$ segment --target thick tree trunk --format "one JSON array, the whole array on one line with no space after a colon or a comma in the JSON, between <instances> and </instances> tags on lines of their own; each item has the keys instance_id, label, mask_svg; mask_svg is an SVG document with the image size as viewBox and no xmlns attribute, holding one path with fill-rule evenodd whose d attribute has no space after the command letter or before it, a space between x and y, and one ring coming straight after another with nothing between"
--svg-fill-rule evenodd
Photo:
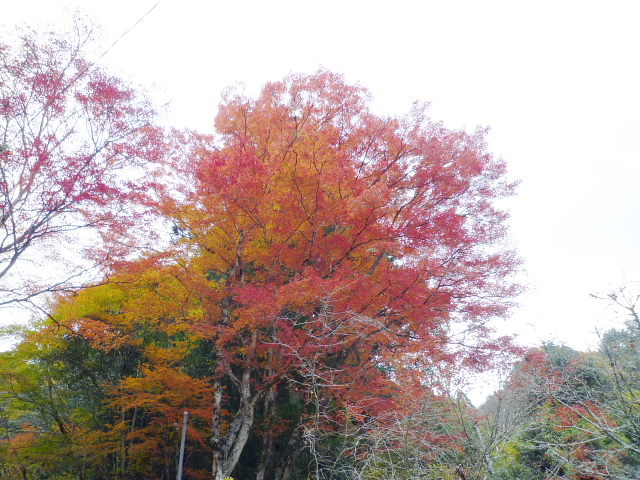
<instances>
[{"instance_id":1,"label":"thick tree trunk","mask_svg":"<svg viewBox=\"0 0 640 480\"><path fill-rule=\"evenodd\" d=\"M214 480L220 480L223 478L222 473L222 446L221 423L222 386L219 378L216 378L214 382L214 403L212 437L211 441L213 452L213 457L212 474Z\"/></svg>"},{"instance_id":2,"label":"thick tree trunk","mask_svg":"<svg viewBox=\"0 0 640 480\"><path fill-rule=\"evenodd\" d=\"M222 434L220 428L220 415L221 409L218 405L213 407L216 412L214 416L214 434L212 438L213 454L213 458L212 475L214 480L220 480L230 476L237 463L249 437L254 419L254 412L255 404L258 399L258 395L253 395L245 398L241 398L240 406L225 434ZM249 390L249 375L247 375L246 382L246 389Z\"/></svg>"},{"instance_id":3,"label":"thick tree trunk","mask_svg":"<svg viewBox=\"0 0 640 480\"><path fill-rule=\"evenodd\" d=\"M262 433L262 445L260 463L256 475L256 480L264 480L265 473L273 456L274 442L273 434L272 436L268 430L272 423L275 413L275 397L273 387L266 396L264 402L265 427Z\"/></svg>"},{"instance_id":4,"label":"thick tree trunk","mask_svg":"<svg viewBox=\"0 0 640 480\"><path fill-rule=\"evenodd\" d=\"M222 397L222 390L219 378L215 382L216 388L214 400L214 411L212 439L213 455L212 475L214 480L220 480L230 476L237 463L250 435L253 424L256 404L264 395L262 391L252 394L251 383L252 367L245 367L240 378L236 377L230 369L226 371L233 384L238 388L240 395L238 411L224 434L221 427Z\"/></svg>"}]
</instances>

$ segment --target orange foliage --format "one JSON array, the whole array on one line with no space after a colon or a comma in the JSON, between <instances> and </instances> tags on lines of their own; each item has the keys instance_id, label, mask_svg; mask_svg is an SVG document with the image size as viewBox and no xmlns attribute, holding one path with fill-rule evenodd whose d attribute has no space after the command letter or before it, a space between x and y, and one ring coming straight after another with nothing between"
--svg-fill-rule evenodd
<instances>
[{"instance_id":1,"label":"orange foliage","mask_svg":"<svg viewBox=\"0 0 640 480\"><path fill-rule=\"evenodd\" d=\"M228 91L215 121L218 137L176 134L165 173L157 172L156 199L147 198L148 205L173 224L173 243L166 250L137 261L115 265L110 285L60 305L75 332L106 353L128 345L142 352L137 374L123 379L110 388L107 406L123 418L91 441L101 449L114 452L126 444L131 467L143 472L146 460L165 458L184 408L202 419L201 428L189 432L204 447L204 433L212 416L214 469L228 476L237 462L258 407L264 408L263 430L285 432L291 421L269 413L279 389L284 386L306 406L315 401L326 405L334 402L336 419L358 422L399 409L413 414L419 406L410 401L438 387L421 382L431 368L446 366L479 370L490 366L495 353L512 347L508 339L492 340L489 319L507 316L511 298L520 291L509 278L519 261L504 245L507 214L495 207L494 201L513 194L515 184L504 181L505 164L485 151L484 129L471 134L448 130L426 118L424 105L416 104L405 117L381 118L368 111L369 94L361 87L346 84L340 76L323 70L311 76L293 75L280 82L268 83L256 100ZM210 377L193 378L184 365L197 345L210 347ZM410 381L415 388L400 387Z\"/></svg>"},{"instance_id":2,"label":"orange foliage","mask_svg":"<svg viewBox=\"0 0 640 480\"><path fill-rule=\"evenodd\" d=\"M256 100L228 91L214 123L219 136L190 135L178 137L156 208L173 223L175 236L172 254L180 266L172 270L195 303L189 321L195 335L215 342L217 374L252 394L244 399L249 406L285 379L293 379L306 399L311 384L348 405L365 405L369 412L388 410L398 399L393 375L381 373L380 365L392 372L413 361L480 370L487 368L498 351L512 348L509 338L493 341L487 320L507 315L511 297L520 291L509 279L519 260L504 246L506 213L494 207L494 201L512 194L515 184L504 181L505 164L486 152L482 129L472 134L449 130L428 120L424 105L416 104L404 118L381 118L368 111L369 94L361 87L346 84L341 76L322 70L311 76L293 75L280 82L268 83ZM462 336L452 337L452 323Z\"/></svg>"},{"instance_id":3,"label":"orange foliage","mask_svg":"<svg viewBox=\"0 0 640 480\"><path fill-rule=\"evenodd\" d=\"M468 356L468 365L487 366L495 349L484 325L489 318L506 314L510 298L519 288L505 279L518 264L512 253L499 247L505 233L505 215L490 202L511 194L515 185L504 182L505 165L484 151L483 130L472 134L450 131L426 119L423 106L416 105L405 118L380 118L367 111L368 93L362 88L345 84L340 76L323 71L311 76L291 76L281 82L267 84L257 101L229 92L216 119L219 140L195 135L187 140L191 155L174 159L170 167L181 194L168 190L158 208L173 221L181 235L175 254L190 260L180 279L201 300L202 314L197 323L198 334L216 339L218 348L229 362L244 361L250 347L238 340L258 330L260 339L252 355L265 359L268 351L276 351L281 365L298 365L302 358L338 354L356 370L375 359L378 363L412 353L429 357ZM451 351L446 327L452 321L467 323L467 339L481 349ZM233 302L232 314L226 316L224 303Z\"/></svg>"}]
</instances>

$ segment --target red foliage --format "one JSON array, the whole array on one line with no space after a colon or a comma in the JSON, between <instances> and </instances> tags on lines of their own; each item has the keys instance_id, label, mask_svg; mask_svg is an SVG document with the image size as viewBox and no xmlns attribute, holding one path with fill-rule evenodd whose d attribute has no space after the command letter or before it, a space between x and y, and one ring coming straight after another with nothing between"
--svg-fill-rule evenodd
<instances>
[{"instance_id":1,"label":"red foliage","mask_svg":"<svg viewBox=\"0 0 640 480\"><path fill-rule=\"evenodd\" d=\"M496 351L511 348L510 339L493 340L486 321L508 314L509 301L520 289L508 279L519 263L513 253L504 247L506 213L493 206L495 200L511 195L516 184L504 181L505 164L485 151L484 129L471 134L448 130L427 120L424 106L416 104L408 116L384 119L368 112L368 93L360 87L346 84L340 76L323 70L311 76L293 75L280 82L267 84L256 101L229 91L216 118L217 138L194 135L176 139L181 144L167 169L166 187L157 208L175 224L176 240L175 254L185 269L176 274L202 306L194 325L197 334L215 341L220 375L232 375L241 390L240 371L252 379L246 390L261 396L285 376L316 384L348 405L381 405L394 385L393 375L381 374L380 365L396 371L415 361L419 364L446 364L479 369L488 367Z\"/></svg>"},{"instance_id":2,"label":"red foliage","mask_svg":"<svg viewBox=\"0 0 640 480\"><path fill-rule=\"evenodd\" d=\"M494 339L486 322L496 317L506 317L512 297L521 289L509 279L519 261L504 244L507 214L494 206L495 200L512 195L515 185L504 180L505 164L485 151L484 132L451 131L427 119L424 106L416 104L410 113L400 118L381 118L368 111L369 94L328 71L309 76L293 75L280 82L267 84L255 101L229 91L216 118L217 137L175 133L164 172L155 172L157 201L143 200L174 225L173 243L166 251L114 267L113 284L84 294L60 306L60 314L74 319L76 332L105 353L126 344L143 353L138 376L122 379L111 391L110 407L133 419L142 411L148 420L139 432L123 421L110 427L105 440L92 443L114 451L118 445L130 444L129 457L141 471L148 458L165 458L169 423L178 419L185 402L198 411L213 410L211 447L214 477L230 476L253 429L256 412L260 411L263 449L273 448L268 439L294 430L292 423L320 418L328 429L347 422L402 428L397 416L435 418L436 412L424 412L424 398L436 398L455 371L487 369L500 352L514 348L508 338ZM86 85L95 90L91 107L117 124L121 89L97 83ZM206 346L211 377L191 379L182 366L192 345ZM302 404L296 417L280 420L275 412L276 397L285 393ZM451 439L423 430L415 442L451 443Z\"/></svg>"},{"instance_id":3,"label":"red foliage","mask_svg":"<svg viewBox=\"0 0 640 480\"><path fill-rule=\"evenodd\" d=\"M67 233L86 226L119 227L126 223L130 228L141 220L132 215L132 198L139 191L123 180L122 172L132 175L137 167L143 167L159 156L158 132L150 124L155 114L149 102L120 80L105 73L83 58L92 35L91 29L77 18L71 36L52 32L40 35L30 30L23 31L18 46L0 45L0 174L0 229L4 232L0 244L0 278L5 277L23 260L37 263L44 257L56 257L62 246L72 244L65 237ZM43 290L60 288L61 284L39 283L32 278L24 280L17 276L4 278L2 303L28 298ZM79 270L67 271L67 278L73 278ZM36 248L39 254L27 258ZM56 281L64 283L66 278L56 277Z\"/></svg>"}]
</instances>

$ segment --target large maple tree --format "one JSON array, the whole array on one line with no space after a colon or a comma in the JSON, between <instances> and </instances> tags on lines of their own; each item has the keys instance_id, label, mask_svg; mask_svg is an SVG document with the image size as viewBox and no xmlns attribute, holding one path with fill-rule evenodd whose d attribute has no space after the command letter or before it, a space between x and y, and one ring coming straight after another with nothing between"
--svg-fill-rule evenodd
<instances>
[{"instance_id":1,"label":"large maple tree","mask_svg":"<svg viewBox=\"0 0 640 480\"><path fill-rule=\"evenodd\" d=\"M427 119L425 105L417 104L403 117L381 117L370 112L368 91L322 69L313 75L291 75L282 81L267 84L255 100L233 90L226 93L215 122L216 136L191 135L178 139L156 207L173 223L175 272L198 306L187 318L194 331L212 343L215 356L213 434L214 478L219 479L233 472L251 431L257 409L268 414L285 383L308 403L315 402L314 411L330 397L343 406L358 405L370 413L392 407L394 372L413 368L427 373L444 362L451 367L485 368L502 341L491 338L488 320L507 315L510 300L520 289L509 278L519 263L506 241L506 213L496 206L496 201L513 194L515 184L505 180L505 163L487 152L482 129L472 133L453 131ZM271 460L267 441L260 462L263 472ZM224 404L229 395L234 397L233 409Z\"/></svg>"}]
</instances>

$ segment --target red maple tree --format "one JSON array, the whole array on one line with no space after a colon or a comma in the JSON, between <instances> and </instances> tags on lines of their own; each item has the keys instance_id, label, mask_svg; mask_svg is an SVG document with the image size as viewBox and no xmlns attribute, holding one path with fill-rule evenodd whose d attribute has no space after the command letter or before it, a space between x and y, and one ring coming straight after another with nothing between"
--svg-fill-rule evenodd
<instances>
[{"instance_id":1,"label":"red maple tree","mask_svg":"<svg viewBox=\"0 0 640 480\"><path fill-rule=\"evenodd\" d=\"M211 342L216 365L213 425L214 479L230 476L250 435L257 408L268 413L283 384L309 402L338 402L344 405L358 405L371 415L394 406L394 372L414 368L428 374L429 369L442 364L480 369L489 365L493 353L509 344L492 338L487 323L491 318L507 316L510 300L520 289L509 278L519 262L505 242L507 214L495 206L495 201L513 194L515 184L505 180L505 163L487 152L482 128L473 133L449 130L425 117L425 105L417 104L403 117L379 117L368 110L369 93L359 86L347 84L341 76L322 70L312 75L293 75L265 86L256 100L230 90L223 100L215 124L217 136L187 135L177 140L156 208L174 224L174 248L161 256L198 306L190 311L188 321L196 333ZM226 408L224 401L233 396L235 408ZM269 451L263 451L261 461L266 464Z\"/></svg>"},{"instance_id":2,"label":"red maple tree","mask_svg":"<svg viewBox=\"0 0 640 480\"><path fill-rule=\"evenodd\" d=\"M89 60L85 54L92 41L93 29L77 16L70 30L41 33L25 28L10 42L0 44L0 280L0 304L29 300L36 294L60 288L81 272L67 265L56 273L48 272L39 281L35 276L23 277L27 268L15 270L22 262L32 273L43 265L43 257L63 261L62 247L77 242L80 237L69 233L88 226L112 228L130 219L130 227L138 221L131 211L131 198L139 193L140 186L129 180L137 168L157 157L159 132L150 124L155 114L150 102L121 80L108 74Z\"/></svg>"}]
</instances>

